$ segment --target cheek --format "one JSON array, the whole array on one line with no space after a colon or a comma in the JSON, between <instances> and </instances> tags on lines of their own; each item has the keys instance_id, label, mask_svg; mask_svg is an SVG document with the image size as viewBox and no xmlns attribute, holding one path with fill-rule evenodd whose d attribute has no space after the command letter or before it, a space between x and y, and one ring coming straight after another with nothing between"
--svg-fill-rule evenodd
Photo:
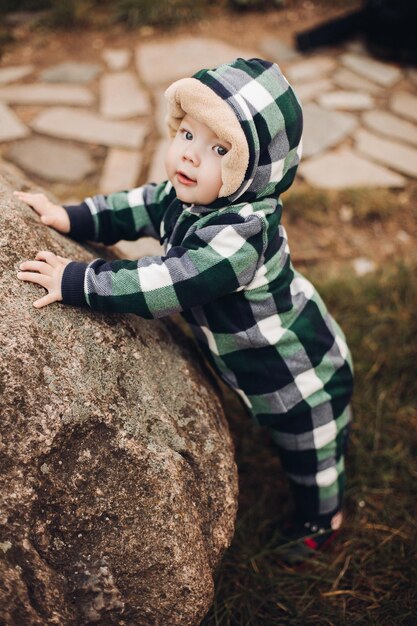
<instances>
[{"instance_id":1,"label":"cheek","mask_svg":"<svg viewBox=\"0 0 417 626\"><path fill-rule=\"evenodd\" d=\"M174 172L176 168L176 154L175 147L173 143L171 143L166 153L165 158L165 166L168 176L171 176Z\"/></svg>"},{"instance_id":2,"label":"cheek","mask_svg":"<svg viewBox=\"0 0 417 626\"><path fill-rule=\"evenodd\" d=\"M218 189L222 186L221 165L221 160L217 158L212 159L209 165L209 170L208 172L209 178L212 182L213 186Z\"/></svg>"}]
</instances>

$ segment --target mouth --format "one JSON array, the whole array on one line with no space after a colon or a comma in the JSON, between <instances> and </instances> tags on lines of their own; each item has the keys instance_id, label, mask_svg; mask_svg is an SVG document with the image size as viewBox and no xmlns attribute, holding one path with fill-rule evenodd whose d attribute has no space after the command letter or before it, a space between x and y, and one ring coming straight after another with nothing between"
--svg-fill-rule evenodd
<instances>
[{"instance_id":1,"label":"mouth","mask_svg":"<svg viewBox=\"0 0 417 626\"><path fill-rule=\"evenodd\" d=\"M182 184L189 186L195 185L196 184L196 180L192 179L185 174L185 173L181 171L177 171L176 173L178 181Z\"/></svg>"}]
</instances>

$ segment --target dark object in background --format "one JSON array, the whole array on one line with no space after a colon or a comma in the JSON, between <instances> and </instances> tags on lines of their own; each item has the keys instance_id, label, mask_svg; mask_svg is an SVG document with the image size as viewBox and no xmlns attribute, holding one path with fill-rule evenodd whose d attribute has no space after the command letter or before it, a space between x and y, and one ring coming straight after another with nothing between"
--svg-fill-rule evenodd
<instances>
[{"instance_id":1,"label":"dark object in background","mask_svg":"<svg viewBox=\"0 0 417 626\"><path fill-rule=\"evenodd\" d=\"M336 19L324 23L312 29L296 34L296 47L301 51L306 51L316 47L338 43L358 34L362 34L370 51L377 56L389 60L405 63L417 64L417 0L365 0L363 8Z\"/></svg>"}]
</instances>

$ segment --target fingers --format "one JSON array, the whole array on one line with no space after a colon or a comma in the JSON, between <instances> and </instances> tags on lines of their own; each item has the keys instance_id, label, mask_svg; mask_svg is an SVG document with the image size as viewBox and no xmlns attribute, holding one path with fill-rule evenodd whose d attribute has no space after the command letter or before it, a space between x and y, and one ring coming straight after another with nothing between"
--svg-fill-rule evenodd
<instances>
[{"instance_id":1,"label":"fingers","mask_svg":"<svg viewBox=\"0 0 417 626\"><path fill-rule=\"evenodd\" d=\"M50 304L56 301L59 301L59 298L51 293L48 293L48 294L39 299L32 303L35 308L41 308Z\"/></svg>"},{"instance_id":2,"label":"fingers","mask_svg":"<svg viewBox=\"0 0 417 626\"><path fill-rule=\"evenodd\" d=\"M13 194L18 198L24 202L32 206L37 201L41 200L45 197L44 194L37 194L20 191L14 191Z\"/></svg>"},{"instance_id":3,"label":"fingers","mask_svg":"<svg viewBox=\"0 0 417 626\"><path fill-rule=\"evenodd\" d=\"M18 272L17 278L26 282L30 282L38 284L47 289L49 288L50 282L50 276L39 273L34 273L27 271L22 272Z\"/></svg>"},{"instance_id":4,"label":"fingers","mask_svg":"<svg viewBox=\"0 0 417 626\"><path fill-rule=\"evenodd\" d=\"M58 257L53 253L49 251L39 251L36 255L35 259L39 261L43 261L48 264L52 267L56 267L60 265L61 264Z\"/></svg>"},{"instance_id":5,"label":"fingers","mask_svg":"<svg viewBox=\"0 0 417 626\"><path fill-rule=\"evenodd\" d=\"M52 267L46 263L41 261L25 261L20 264L19 269L23 271L27 271L36 272L46 275L51 276L53 271Z\"/></svg>"}]
</instances>

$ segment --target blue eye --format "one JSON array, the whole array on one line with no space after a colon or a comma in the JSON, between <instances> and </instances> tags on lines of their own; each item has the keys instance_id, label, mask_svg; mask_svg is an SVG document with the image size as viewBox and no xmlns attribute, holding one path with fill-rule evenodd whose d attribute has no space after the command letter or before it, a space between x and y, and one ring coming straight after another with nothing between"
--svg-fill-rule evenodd
<instances>
[{"instance_id":1,"label":"blue eye","mask_svg":"<svg viewBox=\"0 0 417 626\"><path fill-rule=\"evenodd\" d=\"M193 139L193 135L191 132L184 128L180 128L180 131L179 131L184 138L188 141L190 141Z\"/></svg>"},{"instance_id":2,"label":"blue eye","mask_svg":"<svg viewBox=\"0 0 417 626\"><path fill-rule=\"evenodd\" d=\"M228 150L222 146L218 145L214 147L215 152L220 156L225 156L223 155L227 154Z\"/></svg>"}]
</instances>

